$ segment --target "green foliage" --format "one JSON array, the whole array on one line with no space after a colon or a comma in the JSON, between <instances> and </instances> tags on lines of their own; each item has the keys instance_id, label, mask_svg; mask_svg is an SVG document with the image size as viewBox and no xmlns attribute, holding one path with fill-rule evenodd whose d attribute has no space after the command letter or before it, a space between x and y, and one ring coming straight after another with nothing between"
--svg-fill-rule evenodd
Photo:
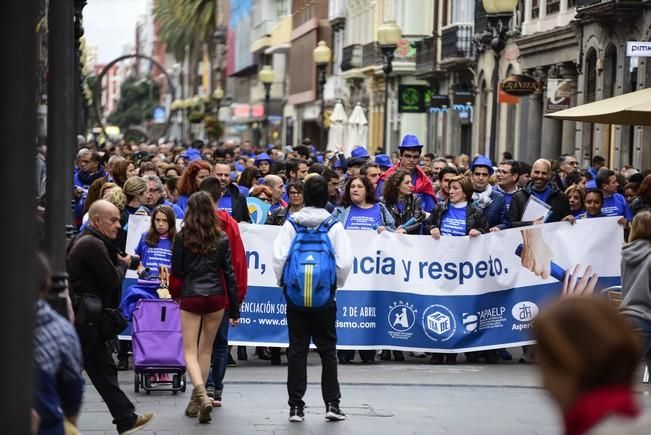
<instances>
[{"instance_id":1,"label":"green foliage","mask_svg":"<svg viewBox=\"0 0 651 435\"><path fill-rule=\"evenodd\" d=\"M216 25L217 0L159 0L155 3L154 12L154 17L159 26L159 38L168 45L168 50L174 54L177 60L181 61L185 60L185 48L189 47L195 51L199 50L204 43L212 40Z\"/></svg>"},{"instance_id":2,"label":"green foliage","mask_svg":"<svg viewBox=\"0 0 651 435\"><path fill-rule=\"evenodd\" d=\"M142 125L147 121L151 120L154 107L158 104L160 95L160 86L149 78L138 78L131 76L122 83L119 102L115 111L109 115L107 121L111 124L119 126L122 130L126 130L131 126Z\"/></svg>"}]
</instances>

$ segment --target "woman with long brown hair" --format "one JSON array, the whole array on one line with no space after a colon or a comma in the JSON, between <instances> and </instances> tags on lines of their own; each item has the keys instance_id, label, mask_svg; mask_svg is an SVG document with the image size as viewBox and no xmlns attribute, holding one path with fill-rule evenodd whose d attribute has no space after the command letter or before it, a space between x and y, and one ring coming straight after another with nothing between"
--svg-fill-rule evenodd
<instances>
[{"instance_id":1,"label":"woman with long brown hair","mask_svg":"<svg viewBox=\"0 0 651 435\"><path fill-rule=\"evenodd\" d=\"M216 205L208 193L200 191L190 195L183 227L177 236L173 246L172 263L172 275L183 282L180 297L180 304L184 354L188 373L195 388L185 412L187 416L193 417L198 416L201 423L209 422L212 409L212 400L208 397L205 386L208 375L214 339L223 317L228 297L229 318L236 320L240 317L236 283L231 257L231 252L228 239L222 231L215 211Z\"/></svg>"},{"instance_id":2,"label":"woman with long brown hair","mask_svg":"<svg viewBox=\"0 0 651 435\"><path fill-rule=\"evenodd\" d=\"M212 167L208 162L201 160L196 160L187 167L180 178L177 189L179 194L176 204L185 211L188 204L188 200L191 195L199 190L199 186L202 180L211 175Z\"/></svg>"}]
</instances>

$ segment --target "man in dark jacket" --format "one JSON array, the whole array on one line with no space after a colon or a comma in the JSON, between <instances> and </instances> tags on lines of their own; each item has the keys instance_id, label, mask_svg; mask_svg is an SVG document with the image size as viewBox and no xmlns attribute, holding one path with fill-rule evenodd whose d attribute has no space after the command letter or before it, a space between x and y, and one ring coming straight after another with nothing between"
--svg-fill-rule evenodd
<instances>
[{"instance_id":1,"label":"man in dark jacket","mask_svg":"<svg viewBox=\"0 0 651 435\"><path fill-rule=\"evenodd\" d=\"M105 200L99 200L94 202L89 211L89 226L73 243L68 254L67 265L73 299L78 300L85 294L92 294L99 298L104 309L118 307L120 296L120 287L126 270L130 265L133 259L128 255L121 253L114 243L120 229L120 213L117 207ZM107 337L100 333L100 325L86 325L80 336L84 358L85 369L91 381L108 407L119 433L132 433L148 424L153 419L153 414L137 415L134 406L119 386L116 365L106 343L114 337Z\"/></svg>"},{"instance_id":2,"label":"man in dark jacket","mask_svg":"<svg viewBox=\"0 0 651 435\"><path fill-rule=\"evenodd\" d=\"M551 165L549 161L545 159L539 159L533 164L531 172L531 180L525 187L514 194L509 209L508 215L512 227L518 227L544 223L557 222L564 220L573 221L573 219L567 198L563 192L554 184L550 182L551 172ZM523 221L523 217L528 204L529 200L532 195L550 206L550 212L547 218L541 217L533 221Z\"/></svg>"},{"instance_id":3,"label":"man in dark jacket","mask_svg":"<svg viewBox=\"0 0 651 435\"><path fill-rule=\"evenodd\" d=\"M246 197L238 187L231 182L230 166L226 164L216 164L214 170L214 175L221 182L223 194L218 203L218 209L227 211L238 223L243 221L251 223Z\"/></svg>"}]
</instances>

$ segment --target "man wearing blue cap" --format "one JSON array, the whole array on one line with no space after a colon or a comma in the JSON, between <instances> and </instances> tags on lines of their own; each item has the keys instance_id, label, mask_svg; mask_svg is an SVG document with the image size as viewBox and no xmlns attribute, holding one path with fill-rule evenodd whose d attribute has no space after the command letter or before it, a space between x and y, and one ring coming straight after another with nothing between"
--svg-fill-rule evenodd
<instances>
[{"instance_id":1,"label":"man wearing blue cap","mask_svg":"<svg viewBox=\"0 0 651 435\"><path fill-rule=\"evenodd\" d=\"M382 191L383 183L398 169L404 169L411 173L413 186L414 186L413 193L421 196L423 203L423 210L430 213L436 204L435 193L431 181L427 175L418 165L423 146L415 135L407 134L403 138L399 147L400 157L399 163L385 172L382 176L378 186L378 191Z\"/></svg>"},{"instance_id":2,"label":"man wearing blue cap","mask_svg":"<svg viewBox=\"0 0 651 435\"><path fill-rule=\"evenodd\" d=\"M480 209L490 231L493 232L505 229L509 226L507 214L506 202L503 194L494 189L489 182L490 177L494 171L491 160L483 155L479 155L473 161L470 166L472 173L472 182L474 191L473 196L473 203Z\"/></svg>"}]
</instances>

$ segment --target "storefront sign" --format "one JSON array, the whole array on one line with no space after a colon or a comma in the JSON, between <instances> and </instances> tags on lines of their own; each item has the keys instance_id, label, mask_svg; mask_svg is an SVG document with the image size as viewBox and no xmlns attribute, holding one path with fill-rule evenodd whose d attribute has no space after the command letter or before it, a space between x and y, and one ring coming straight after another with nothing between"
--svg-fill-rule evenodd
<instances>
[{"instance_id":1,"label":"storefront sign","mask_svg":"<svg viewBox=\"0 0 651 435\"><path fill-rule=\"evenodd\" d=\"M450 100L448 96L446 95L432 95L430 102L430 107L433 108L442 108L449 107L450 105Z\"/></svg>"},{"instance_id":2,"label":"storefront sign","mask_svg":"<svg viewBox=\"0 0 651 435\"><path fill-rule=\"evenodd\" d=\"M567 109L571 107L572 85L572 79L547 79L547 93L546 112L551 113Z\"/></svg>"},{"instance_id":3,"label":"storefront sign","mask_svg":"<svg viewBox=\"0 0 651 435\"><path fill-rule=\"evenodd\" d=\"M456 104L474 104L475 96L473 92L469 91L456 91L453 97L455 105Z\"/></svg>"},{"instance_id":4,"label":"storefront sign","mask_svg":"<svg viewBox=\"0 0 651 435\"><path fill-rule=\"evenodd\" d=\"M429 101L431 97L431 92L428 86L424 85L399 85L399 98L398 113L422 113L426 112L426 101Z\"/></svg>"},{"instance_id":5,"label":"storefront sign","mask_svg":"<svg viewBox=\"0 0 651 435\"><path fill-rule=\"evenodd\" d=\"M521 99L517 96L510 94L506 93L503 88L503 82L500 82L499 85L498 102L501 104L519 104L520 100Z\"/></svg>"},{"instance_id":6,"label":"storefront sign","mask_svg":"<svg viewBox=\"0 0 651 435\"><path fill-rule=\"evenodd\" d=\"M524 75L511 75L502 82L502 90L508 94L516 96L523 96L532 94L540 90L540 84L537 80L530 76Z\"/></svg>"},{"instance_id":7,"label":"storefront sign","mask_svg":"<svg viewBox=\"0 0 651 435\"><path fill-rule=\"evenodd\" d=\"M626 55L630 57L651 57L651 42L639 41L627 41L627 48Z\"/></svg>"}]
</instances>

